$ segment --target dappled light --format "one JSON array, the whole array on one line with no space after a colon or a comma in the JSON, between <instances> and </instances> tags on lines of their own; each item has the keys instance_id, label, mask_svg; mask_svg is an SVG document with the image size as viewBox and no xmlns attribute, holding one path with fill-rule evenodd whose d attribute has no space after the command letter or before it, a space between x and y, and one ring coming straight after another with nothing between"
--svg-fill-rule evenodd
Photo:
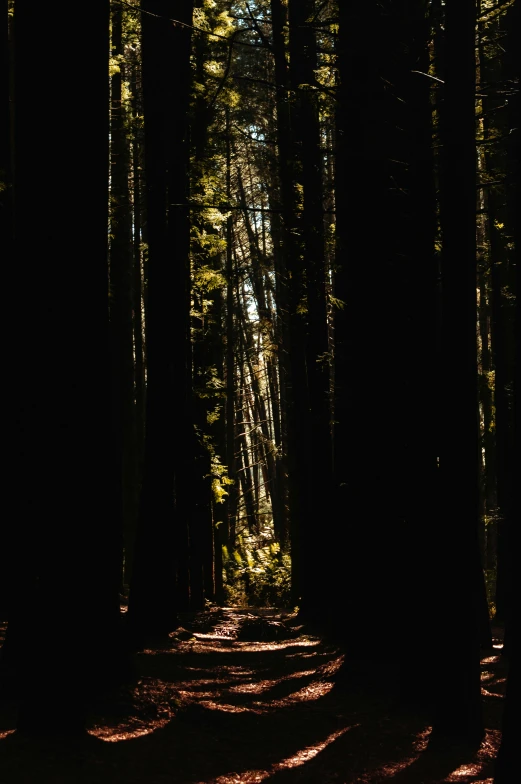
<instances>
[{"instance_id":1,"label":"dappled light","mask_svg":"<svg viewBox=\"0 0 521 784\"><path fill-rule=\"evenodd\" d=\"M152 734L163 727L173 718L178 702L178 692L171 684L161 679L140 678L134 688L122 690L119 695L112 695L112 701L116 698L119 704L119 710L115 715L111 715L111 704L94 706L93 715L87 726L90 735L106 742L118 742L127 741ZM98 714L104 709L109 713L104 716Z\"/></svg>"},{"instance_id":2,"label":"dappled light","mask_svg":"<svg viewBox=\"0 0 521 784\"><path fill-rule=\"evenodd\" d=\"M490 779L490 766L500 743L500 731L491 727L477 752L429 752L431 727L413 718L395 716L389 698L364 696L363 690L335 689L335 680L345 659L343 653L317 636L307 637L303 629L295 636L288 615L287 639L265 642L238 640L245 613L231 607L216 613L183 618L183 632L135 655L136 677L133 685L122 687L107 699L94 699L88 722L88 737L100 744L91 748L93 771L115 760L131 781L135 766L142 771L140 781L152 781L146 765L160 765L166 774L169 765L190 771L189 780L201 784L248 784L283 781L297 773L301 781L313 784L338 780L350 784L376 784L389 781L398 784L437 784L455 782L482 784ZM491 720L498 700L492 691L505 689L505 661L483 656L482 679L485 705L492 707ZM5 750L17 760L16 732L4 721L0 734ZM114 749L115 757L106 758L104 749Z\"/></svg>"},{"instance_id":3,"label":"dappled light","mask_svg":"<svg viewBox=\"0 0 521 784\"><path fill-rule=\"evenodd\" d=\"M305 676L310 676L314 674L316 670L306 670L284 676L277 680L262 680L255 683L246 683L230 687L230 692L246 693L253 694L261 694L267 690L274 687L277 684L289 680Z\"/></svg>"},{"instance_id":4,"label":"dappled light","mask_svg":"<svg viewBox=\"0 0 521 784\"><path fill-rule=\"evenodd\" d=\"M252 784L269 780L275 773L300 767L311 761L319 754L331 744L347 732L354 727L346 727L334 732L323 741L312 746L306 747L290 757L272 765L270 770L264 771L257 770L253 771L248 771L240 775L224 776L220 777L210 784Z\"/></svg>"},{"instance_id":5,"label":"dappled light","mask_svg":"<svg viewBox=\"0 0 521 784\"><path fill-rule=\"evenodd\" d=\"M486 735L477 753L475 761L463 764L449 774L445 781L448 782L475 782L481 784L485 781L492 781L492 779L476 779L488 763L489 765L495 758L499 749L500 741L500 732L496 730L487 730Z\"/></svg>"},{"instance_id":6,"label":"dappled light","mask_svg":"<svg viewBox=\"0 0 521 784\"><path fill-rule=\"evenodd\" d=\"M400 773L406 770L415 762L419 759L420 755L427 748L429 737L433 727L429 726L417 734L413 742L412 749L412 753L404 758L392 763L385 764L359 778L358 780L359 784L382 781L395 777Z\"/></svg>"}]
</instances>

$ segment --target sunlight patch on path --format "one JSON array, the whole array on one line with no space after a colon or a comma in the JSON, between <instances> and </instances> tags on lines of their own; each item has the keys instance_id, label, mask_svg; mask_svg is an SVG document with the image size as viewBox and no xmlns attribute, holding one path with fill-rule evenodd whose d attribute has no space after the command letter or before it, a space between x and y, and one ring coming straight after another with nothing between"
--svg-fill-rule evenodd
<instances>
[{"instance_id":1,"label":"sunlight patch on path","mask_svg":"<svg viewBox=\"0 0 521 784\"><path fill-rule=\"evenodd\" d=\"M485 784L494 780L492 779L485 779L479 782L472 778L476 776L482 771L486 764L495 759L500 746L501 734L500 730L493 730L487 729L485 737L481 744L476 756L476 760L462 765L453 771L448 777L443 780L446 782L463 782L473 780L473 784Z\"/></svg>"},{"instance_id":2,"label":"sunlight patch on path","mask_svg":"<svg viewBox=\"0 0 521 784\"><path fill-rule=\"evenodd\" d=\"M220 777L209 782L198 782L198 784L255 784L266 781L279 771L293 769L304 765L312 760L327 747L350 730L360 726L360 724L354 724L336 731L331 734L323 741L315 745L306 747L290 757L287 758L278 763L274 763L269 770L260 770L248 771L241 774L234 773Z\"/></svg>"},{"instance_id":3,"label":"sunlight patch on path","mask_svg":"<svg viewBox=\"0 0 521 784\"><path fill-rule=\"evenodd\" d=\"M329 693L335 684L329 682L315 682L309 686L293 693L287 697L276 700L271 699L266 702L258 700L252 702L250 707L234 705L224 702L220 702L210 699L197 699L197 703L210 710L229 713L264 713L271 712L275 709L282 708L311 701L317 700ZM179 693L184 697L194 697L190 691L180 691ZM212 696L210 692L205 692L203 697Z\"/></svg>"},{"instance_id":4,"label":"sunlight patch on path","mask_svg":"<svg viewBox=\"0 0 521 784\"><path fill-rule=\"evenodd\" d=\"M293 693L287 697L281 699L269 701L269 707L273 708L282 708L299 703L317 700L324 696L332 690L334 683L326 681L322 682L316 682ZM263 702L254 704L263 705Z\"/></svg>"},{"instance_id":5,"label":"sunlight patch on path","mask_svg":"<svg viewBox=\"0 0 521 784\"><path fill-rule=\"evenodd\" d=\"M428 726L421 732L416 735L413 746L413 754L398 762L383 765L364 774L356 780L356 784L370 784L370 782L378 782L385 779L393 777L405 770L418 760L422 752L427 748L429 737L432 731L432 727Z\"/></svg>"},{"instance_id":6,"label":"sunlight patch on path","mask_svg":"<svg viewBox=\"0 0 521 784\"><path fill-rule=\"evenodd\" d=\"M255 682L240 684L230 687L227 691L234 693L242 693L261 694L270 689L283 682L314 675L316 671L315 669L311 670L305 670L290 674L277 679L268 679Z\"/></svg>"},{"instance_id":7,"label":"sunlight patch on path","mask_svg":"<svg viewBox=\"0 0 521 784\"><path fill-rule=\"evenodd\" d=\"M253 713L258 712L252 709L242 706L238 706L225 703L218 703L212 700L202 700L198 703L205 708L210 710L228 713Z\"/></svg>"},{"instance_id":8,"label":"sunlight patch on path","mask_svg":"<svg viewBox=\"0 0 521 784\"><path fill-rule=\"evenodd\" d=\"M105 742L113 743L132 740L149 735L168 724L169 719L165 719L145 726L139 725L136 729L129 728L122 732L115 732L111 727L98 727L88 731L89 734Z\"/></svg>"},{"instance_id":9,"label":"sunlight patch on path","mask_svg":"<svg viewBox=\"0 0 521 784\"><path fill-rule=\"evenodd\" d=\"M247 653L260 653L282 651L289 649L294 649L316 647L320 644L317 639L292 639L275 642L251 642L241 641L228 637L216 637L216 635L195 633L194 635L196 642L182 642L177 644L179 649L183 650L183 646L189 646L190 651L195 653L199 652L204 653L223 653L223 648L230 653L244 652Z\"/></svg>"},{"instance_id":10,"label":"sunlight patch on path","mask_svg":"<svg viewBox=\"0 0 521 784\"><path fill-rule=\"evenodd\" d=\"M178 709L179 699L179 693L175 685L165 682L158 678L143 677L139 679L132 689L122 693L122 713L111 714L110 705L101 705L88 723L87 730L89 734L103 741L113 743L131 740L149 735L164 727L171 721Z\"/></svg>"}]
</instances>

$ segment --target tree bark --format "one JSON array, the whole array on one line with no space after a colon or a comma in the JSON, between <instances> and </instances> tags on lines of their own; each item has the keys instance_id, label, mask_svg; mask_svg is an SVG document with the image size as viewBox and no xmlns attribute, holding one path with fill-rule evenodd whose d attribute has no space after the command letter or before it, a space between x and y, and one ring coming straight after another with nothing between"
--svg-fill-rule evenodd
<instances>
[{"instance_id":1,"label":"tree bark","mask_svg":"<svg viewBox=\"0 0 521 784\"><path fill-rule=\"evenodd\" d=\"M448 4L445 9L444 80L440 133L442 146L441 169L440 214L442 234L442 362L440 467L441 489L441 512L451 532L449 542L439 543L444 579L439 585L438 621L441 625L443 639L451 641L451 663L437 668L434 732L474 741L481 739L483 732L480 679L479 626L482 580L479 564L478 528L479 508L479 435L477 386L476 295L477 278L476 261L476 237L475 40L476 0L466 0L465 4Z\"/></svg>"},{"instance_id":2,"label":"tree bark","mask_svg":"<svg viewBox=\"0 0 521 784\"><path fill-rule=\"evenodd\" d=\"M50 16L48 8L21 1L15 7L15 86L17 101L15 136L16 175L15 196L15 260L12 292L23 292L10 323L18 340L17 359L13 368L13 410L17 438L12 508L17 509L19 535L11 556L16 566L15 601L9 630L17 656L23 701L18 720L18 730L33 734L70 734L82 731L87 694L114 675L118 662L119 588L121 573L121 532L118 525L118 503L110 473L113 462L111 438L107 252L108 186L108 106L109 2L97 2L86 19L83 8L72 8L69 2L57 2ZM74 88L71 93L71 70L63 68L64 44L62 28L55 21L66 18L81 56L74 60ZM89 187L78 187L78 150ZM35 74L53 89L34 91ZM53 122L40 123L35 134L35 117L52 116Z\"/></svg>"},{"instance_id":3,"label":"tree bark","mask_svg":"<svg viewBox=\"0 0 521 784\"><path fill-rule=\"evenodd\" d=\"M301 294L306 300L305 348L305 368L307 392L306 409L306 457L308 506L300 518L300 554L302 573L301 588L303 612L317 619L321 618L324 605L328 603L328 591L326 587L328 566L327 558L316 560L317 522L321 519L330 520L329 500L331 494L332 472L331 408L330 403L330 364L326 287L327 276L324 237L323 178L323 153L321 147L321 132L317 99L310 87L315 82L315 71L318 67L316 34L313 22L316 3L312 0L289 0L290 44L290 79L294 102L292 110L292 125L295 145L296 165L303 190L303 210L301 218L301 262L305 277Z\"/></svg>"},{"instance_id":4,"label":"tree bark","mask_svg":"<svg viewBox=\"0 0 521 784\"><path fill-rule=\"evenodd\" d=\"M123 12L121 7L115 6L111 10L112 55L119 63L118 70L111 76L110 171L110 233L109 266L112 389L112 415L115 463L114 468L114 479L120 499L120 523L127 551L127 544L135 537L135 511L137 504L136 492L138 476L136 437L134 353L133 342L133 249L129 182L130 160L126 126L125 109L122 103L123 66Z\"/></svg>"},{"instance_id":5,"label":"tree bark","mask_svg":"<svg viewBox=\"0 0 521 784\"><path fill-rule=\"evenodd\" d=\"M188 405L190 364L189 311L189 228L187 195L189 150L186 119L189 105L192 2L182 2L176 12L176 17L187 26L174 26L163 21L172 7L164 0L143 0L142 37L143 61L143 93L145 124L145 164L147 229L149 252L147 296L147 368L146 429L143 476L128 619L135 635L142 640L145 636L168 633L176 624L176 606L189 606L188 523L187 484L182 461L193 470L193 448L189 435L191 409Z\"/></svg>"}]
</instances>

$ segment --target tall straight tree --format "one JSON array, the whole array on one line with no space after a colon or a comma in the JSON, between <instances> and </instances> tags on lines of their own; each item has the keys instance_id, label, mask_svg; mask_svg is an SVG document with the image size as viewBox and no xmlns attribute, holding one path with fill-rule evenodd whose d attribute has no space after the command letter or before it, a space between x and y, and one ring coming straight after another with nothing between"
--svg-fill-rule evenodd
<instances>
[{"instance_id":1,"label":"tall straight tree","mask_svg":"<svg viewBox=\"0 0 521 784\"><path fill-rule=\"evenodd\" d=\"M13 406L15 426L15 473L11 508L16 509L18 540L12 554L16 567L15 600L9 620L9 644L16 659L23 690L23 702L18 721L19 730L35 733L65 733L82 731L85 695L105 672L119 620L119 589L121 553L115 498L108 473L111 466L107 240L108 168L108 96L109 0L96 3L85 17L85 9L61 0L54 5L52 15L43 5L17 0L15 10L15 90L17 99L15 137L16 175L15 198L15 260L11 291L20 293L10 318L18 345L13 369ZM63 68L68 45L58 20L66 20L81 56L74 59L74 69ZM52 89L34 89L36 74L41 86L52 85Z\"/></svg>"},{"instance_id":2,"label":"tall straight tree","mask_svg":"<svg viewBox=\"0 0 521 784\"><path fill-rule=\"evenodd\" d=\"M307 413L309 433L306 464L309 504L300 519L300 553L302 573L302 604L304 611L317 617L322 615L325 597L319 590L324 584L325 574L316 574L320 568L315 559L316 522L323 516L329 519L328 502L330 498L332 462L329 341L326 296L326 269L324 231L323 185L323 157L317 93L312 90L318 65L316 34L314 23L317 10L314 0L289 0L290 42L290 75L294 104L292 112L292 124L294 136L295 169L302 185L303 196L301 261L305 278L302 294L307 304L306 347ZM326 565L327 559L322 559L321 564Z\"/></svg>"},{"instance_id":3,"label":"tall straight tree","mask_svg":"<svg viewBox=\"0 0 521 784\"><path fill-rule=\"evenodd\" d=\"M11 165L12 161L10 95L9 82L9 38L8 15L8 1L4 0L0 6L0 116L0 233L2 237L3 251L10 267L12 260L13 221L12 208L12 176ZM11 566L9 540L10 526L3 526L0 541L0 614L7 610Z\"/></svg>"},{"instance_id":4,"label":"tall straight tree","mask_svg":"<svg viewBox=\"0 0 521 784\"><path fill-rule=\"evenodd\" d=\"M507 92L507 102L502 91L492 95L492 100L485 102L485 109L498 108L500 135L505 139L504 148L497 151L494 172L500 171L502 154L506 173L504 199L491 186L489 198L489 216L492 262L492 327L491 334L495 373L495 425L497 456L497 499L499 515L497 530L497 561L496 604L497 620L506 621L510 615L512 548L510 540L515 527L515 467L516 457L513 390L515 386L516 357L514 335L519 334L519 328L514 315L513 297L514 291L519 301L519 289L516 285L516 272L519 268L519 217L519 97L520 69L518 52L520 43L519 20L519 3L514 3L499 21L497 34L502 42L502 51L499 63L501 88ZM497 225L502 223L507 225L502 233ZM489 158L494 165L494 157L490 153ZM501 211L503 201L506 207Z\"/></svg>"},{"instance_id":5,"label":"tall straight tree","mask_svg":"<svg viewBox=\"0 0 521 784\"><path fill-rule=\"evenodd\" d=\"M415 267L408 257L418 257L418 249L408 248L399 228L411 224L406 215L414 212L407 194L411 184L404 174L418 165L407 168L407 157L396 156L397 145L405 147L401 134L414 138L410 117L403 116L404 73L413 42L402 45L406 14L391 14L390 3L369 2L356 5L339 3L340 29L338 47L339 84L336 123L336 176L335 187L337 247L333 283L335 301L334 364L335 384L334 417L334 515L345 531L346 547L335 552L337 581L332 598L341 612L347 599L348 627L358 630L356 651L366 659L378 650L377 639L392 637L396 582L394 559L398 552L404 524L405 397L404 382L407 372L407 316L411 306L407 301L406 272ZM375 46L368 49L360 30L370 30Z\"/></svg>"},{"instance_id":6,"label":"tall straight tree","mask_svg":"<svg viewBox=\"0 0 521 784\"><path fill-rule=\"evenodd\" d=\"M124 69L123 34L123 11L121 6L113 5L111 13L111 33L112 55L117 64L111 79L110 168L110 237L109 270L112 386L112 415L115 463L114 468L114 482L119 483L120 505L120 523L127 553L131 552L131 546L134 535L137 480L138 476L136 417L134 397L133 296L133 270L134 256L132 238L129 179L130 159L124 106L122 102Z\"/></svg>"},{"instance_id":7,"label":"tall straight tree","mask_svg":"<svg viewBox=\"0 0 521 784\"><path fill-rule=\"evenodd\" d=\"M402 201L399 226L404 272L404 331L402 337L406 362L402 365L404 409L402 423L404 447L403 473L401 479L404 526L399 538L399 568L396 575L401 604L414 620L414 641L401 658L403 665L402 696L423 704L431 698L428 659L433 631L430 615L433 601L437 600L434 587L439 568L430 559L432 540L438 529L436 502L438 497L437 446L437 404L436 383L438 363L439 283L439 262L435 249L437 225L437 205L435 195L432 106L433 85L440 85L424 75L429 73L431 25L429 3L412 0L402 0L395 6L402 34L397 67L401 117L395 129L396 158L406 163L397 182ZM418 586L418 591L411 591L411 584Z\"/></svg>"},{"instance_id":8,"label":"tall straight tree","mask_svg":"<svg viewBox=\"0 0 521 784\"><path fill-rule=\"evenodd\" d=\"M149 251L147 293L147 371L146 428L143 475L129 613L130 624L138 636L167 633L175 625L176 601L188 605L188 519L186 464L190 464L190 450L194 447L190 437L189 385L190 354L189 331L189 249L188 174L189 152L187 120L190 94L190 64L193 3L189 0L174 5L166 0L142 0L143 92L145 127L146 220ZM175 11L176 25L171 21Z\"/></svg>"},{"instance_id":9,"label":"tall straight tree","mask_svg":"<svg viewBox=\"0 0 521 784\"><path fill-rule=\"evenodd\" d=\"M308 415L304 320L299 309L303 293L303 274L298 237L296 179L290 104L290 78L288 69L285 37L287 20L287 8L281 0L271 0L270 6L272 19L274 62L276 86L276 128L278 175L280 188L281 234L280 254L277 254L277 298L279 311L281 343L280 347L282 390L285 413L288 483L288 501L290 513L290 531L292 566L292 590L295 603L299 602L302 595L304 580L300 532L303 520L309 510L308 453L307 429ZM305 531L310 527L304 524Z\"/></svg>"},{"instance_id":10,"label":"tall straight tree","mask_svg":"<svg viewBox=\"0 0 521 784\"><path fill-rule=\"evenodd\" d=\"M441 432L439 458L441 486L440 513L449 532L449 539L439 534L439 566L443 566L444 580L439 582L438 614L433 623L440 628L440 640L451 640L451 658L438 657L436 672L436 696L437 708L434 724L436 732L477 740L483 733L480 683L479 626L480 601L483 578L479 562L478 531L479 499L479 438L477 389L476 226L475 38L476 0L466 0L462 3L447 3L445 8L444 33L444 81L440 131L442 150L441 154L440 213L443 246L441 276L442 294L441 371L442 375L440 421Z\"/></svg>"}]
</instances>

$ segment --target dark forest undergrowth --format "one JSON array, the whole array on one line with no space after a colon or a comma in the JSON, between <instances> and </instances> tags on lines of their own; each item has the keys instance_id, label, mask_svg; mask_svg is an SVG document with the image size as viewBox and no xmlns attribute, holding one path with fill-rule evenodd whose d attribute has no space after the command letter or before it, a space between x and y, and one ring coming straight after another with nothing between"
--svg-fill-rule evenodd
<instances>
[{"instance_id":1,"label":"dark forest undergrowth","mask_svg":"<svg viewBox=\"0 0 521 784\"><path fill-rule=\"evenodd\" d=\"M492 784L493 761L499 744L502 703L506 673L497 629L494 650L482 658L482 681L487 733L479 751L429 749L429 728L423 720L394 711L392 698L355 681L348 686L338 675L343 658L341 650L306 632L291 615L269 610L255 611L228 609L181 618L183 626L172 634L168 641L135 655L135 682L91 707L88 736L78 741L33 741L16 735L16 702L4 700L0 708L0 784L69 784L73 782L143 784L244 784L263 781L272 784L356 784L377 784L388 780L396 784L434 784L441 782Z\"/></svg>"}]
</instances>

